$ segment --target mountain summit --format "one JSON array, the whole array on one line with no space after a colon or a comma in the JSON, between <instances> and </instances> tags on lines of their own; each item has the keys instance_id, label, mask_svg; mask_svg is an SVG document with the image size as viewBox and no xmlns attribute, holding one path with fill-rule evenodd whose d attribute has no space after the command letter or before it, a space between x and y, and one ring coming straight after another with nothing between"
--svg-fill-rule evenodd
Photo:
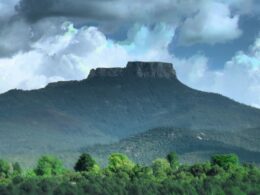
<instances>
[{"instance_id":1,"label":"mountain summit","mask_svg":"<svg viewBox=\"0 0 260 195\"><path fill-rule=\"evenodd\" d=\"M90 72L88 79L99 78L110 77L131 78L136 78L134 77L143 78L160 78L171 79L176 78L176 72L173 67L174 66L170 63L156 62L140 62L136 61L138 62L129 62L126 67L127 68L102 68L92 69Z\"/></svg>"}]
</instances>

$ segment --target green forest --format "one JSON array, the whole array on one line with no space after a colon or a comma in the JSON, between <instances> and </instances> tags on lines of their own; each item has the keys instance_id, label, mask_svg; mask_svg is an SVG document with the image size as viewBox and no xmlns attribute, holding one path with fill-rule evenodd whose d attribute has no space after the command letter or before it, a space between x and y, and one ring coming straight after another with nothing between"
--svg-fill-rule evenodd
<instances>
[{"instance_id":1,"label":"green forest","mask_svg":"<svg viewBox=\"0 0 260 195\"><path fill-rule=\"evenodd\" d=\"M76 195L86 194L103 195L108 195L147 194L151 195L156 194L196 194L200 195L207 194L212 194L245 195L243 194L255 195L260 194L260 169L257 165L240 163L236 154L224 154L211 156L211 161L192 165L180 164L178 159L178 155L174 152L169 154L164 158L156 159L148 165L144 165L136 164L125 155L120 153L114 153L109 156L108 162L105 167L100 167L90 155L85 153L81 155L75 164L73 171L64 167L62 161L54 156L42 156L37 162L34 168L25 170L24 171L18 163L10 163L4 160L0 160L0 195L22 194L31 195L35 194Z\"/></svg>"}]
</instances>

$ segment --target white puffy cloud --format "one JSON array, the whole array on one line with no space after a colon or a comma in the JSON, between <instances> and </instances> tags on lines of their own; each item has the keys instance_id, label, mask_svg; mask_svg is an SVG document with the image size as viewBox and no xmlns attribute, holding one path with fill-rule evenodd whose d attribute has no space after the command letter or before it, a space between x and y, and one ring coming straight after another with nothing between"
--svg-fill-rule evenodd
<instances>
[{"instance_id":1,"label":"white puffy cloud","mask_svg":"<svg viewBox=\"0 0 260 195\"><path fill-rule=\"evenodd\" d=\"M181 42L188 45L198 43L205 43L209 44L224 43L231 40L238 38L243 32L239 29L239 15L232 16L231 11L229 5L219 2L212 1L208 1L208 3L203 4L197 14L192 17L186 19L183 24L181 28L180 33Z\"/></svg>"},{"instance_id":2,"label":"white puffy cloud","mask_svg":"<svg viewBox=\"0 0 260 195\"><path fill-rule=\"evenodd\" d=\"M211 70L207 62L207 58L203 56L194 56L188 59L174 59L181 80L188 85L201 90L214 92L222 94L240 102L250 105L255 106L260 108L260 34L255 42L249 49L247 52L241 51L239 52L226 63L223 69L219 70Z\"/></svg>"},{"instance_id":3,"label":"white puffy cloud","mask_svg":"<svg viewBox=\"0 0 260 195\"><path fill-rule=\"evenodd\" d=\"M243 52L241 51L236 54L231 60L227 62L225 67L221 74L218 75L216 85L215 90L221 93L245 103L256 106L260 107L260 35L254 43L250 48L248 52Z\"/></svg>"},{"instance_id":4,"label":"white puffy cloud","mask_svg":"<svg viewBox=\"0 0 260 195\"><path fill-rule=\"evenodd\" d=\"M177 71L177 74L180 79L180 80L193 87L197 89L205 90L208 86L208 85L212 85L211 75L209 73L208 61L207 57L206 57L202 55L195 55L187 59L183 58L181 58L173 57L172 61Z\"/></svg>"},{"instance_id":5,"label":"white puffy cloud","mask_svg":"<svg viewBox=\"0 0 260 195\"><path fill-rule=\"evenodd\" d=\"M56 76L52 76L46 77L45 75L41 74L37 74L40 65L44 61L43 57L40 53L33 51L22 54L18 54L11 58L0 59L0 83L1 81L0 90L1 92L16 88L23 89L34 89L44 87L47 83L62 80L64 80L63 77Z\"/></svg>"}]
</instances>

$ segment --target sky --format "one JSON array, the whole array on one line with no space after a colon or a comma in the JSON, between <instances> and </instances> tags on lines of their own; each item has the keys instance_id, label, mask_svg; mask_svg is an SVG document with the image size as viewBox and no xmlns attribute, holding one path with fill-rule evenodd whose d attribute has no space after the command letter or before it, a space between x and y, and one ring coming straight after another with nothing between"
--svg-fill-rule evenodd
<instances>
[{"instance_id":1,"label":"sky","mask_svg":"<svg viewBox=\"0 0 260 195\"><path fill-rule=\"evenodd\" d=\"M0 93L4 93L12 89L21 89L26 90L43 88L50 82L85 79L92 68L101 67L124 67L128 61L158 61L171 62L176 70L179 80L191 87L204 91L215 92L229 97L239 102L260 108L260 1L255 0L123 0L5 0L0 0Z\"/></svg>"}]
</instances>

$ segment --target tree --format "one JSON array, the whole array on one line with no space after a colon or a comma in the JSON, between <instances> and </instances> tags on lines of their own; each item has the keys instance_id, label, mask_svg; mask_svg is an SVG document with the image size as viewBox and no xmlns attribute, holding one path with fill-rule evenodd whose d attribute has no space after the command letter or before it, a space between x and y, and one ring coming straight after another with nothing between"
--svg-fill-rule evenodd
<instances>
[{"instance_id":1,"label":"tree","mask_svg":"<svg viewBox=\"0 0 260 195\"><path fill-rule=\"evenodd\" d=\"M211 162L213 165L217 165L221 167L226 170L236 166L239 165L239 159L237 155L233 154L227 154L225 155L216 155L211 158Z\"/></svg>"},{"instance_id":2,"label":"tree","mask_svg":"<svg viewBox=\"0 0 260 195\"><path fill-rule=\"evenodd\" d=\"M157 160L153 161L152 167L154 175L158 180L163 180L168 177L167 176L167 175L170 169L171 169L170 164L166 159L155 159Z\"/></svg>"},{"instance_id":3,"label":"tree","mask_svg":"<svg viewBox=\"0 0 260 195\"><path fill-rule=\"evenodd\" d=\"M88 154L84 153L85 154L82 154L77 162L74 167L74 170L78 172L82 172L85 171L89 172L89 171L93 170L96 164L95 160Z\"/></svg>"},{"instance_id":4,"label":"tree","mask_svg":"<svg viewBox=\"0 0 260 195\"><path fill-rule=\"evenodd\" d=\"M127 156L119 153L113 153L115 154L111 154L111 157L110 155L109 160L108 169L113 172L117 172L118 170L125 171L130 171L134 168L135 164L130 160L129 159Z\"/></svg>"},{"instance_id":5,"label":"tree","mask_svg":"<svg viewBox=\"0 0 260 195\"><path fill-rule=\"evenodd\" d=\"M1 160L0 161L0 178L6 178L10 176L12 172L12 168L11 163L10 165L7 161Z\"/></svg>"},{"instance_id":6,"label":"tree","mask_svg":"<svg viewBox=\"0 0 260 195\"><path fill-rule=\"evenodd\" d=\"M61 161L55 157L51 156L42 156L38 161L36 168L34 171L38 176L52 176L61 175L64 171L65 170L63 166Z\"/></svg>"},{"instance_id":7,"label":"tree","mask_svg":"<svg viewBox=\"0 0 260 195\"><path fill-rule=\"evenodd\" d=\"M179 162L177 154L175 152L171 152L173 153L168 154L166 158L170 164L171 168L173 169L177 169L179 166L180 165Z\"/></svg>"},{"instance_id":8,"label":"tree","mask_svg":"<svg viewBox=\"0 0 260 195\"><path fill-rule=\"evenodd\" d=\"M19 163L17 162L16 161L13 165L13 173L16 177L17 176L22 174L22 169Z\"/></svg>"},{"instance_id":9,"label":"tree","mask_svg":"<svg viewBox=\"0 0 260 195\"><path fill-rule=\"evenodd\" d=\"M206 177L206 175L211 169L211 167L210 163L201 164L201 163L199 164L195 164L190 167L190 171L193 176L198 177Z\"/></svg>"},{"instance_id":10,"label":"tree","mask_svg":"<svg viewBox=\"0 0 260 195\"><path fill-rule=\"evenodd\" d=\"M148 180L152 178L153 176L153 171L151 167L145 166L141 166L137 164L133 169L133 173L132 178L142 179L143 180L148 179Z\"/></svg>"},{"instance_id":11,"label":"tree","mask_svg":"<svg viewBox=\"0 0 260 195\"><path fill-rule=\"evenodd\" d=\"M225 170L221 167L217 165L212 165L214 166L210 166L212 167L208 170L207 175L212 176L214 176L222 174L224 171Z\"/></svg>"}]
</instances>

